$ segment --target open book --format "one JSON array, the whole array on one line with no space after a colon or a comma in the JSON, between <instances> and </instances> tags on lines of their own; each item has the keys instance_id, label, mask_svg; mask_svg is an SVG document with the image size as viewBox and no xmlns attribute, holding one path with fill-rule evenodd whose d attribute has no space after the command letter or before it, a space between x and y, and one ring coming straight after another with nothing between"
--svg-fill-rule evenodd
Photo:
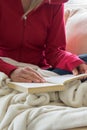
<instances>
[{"instance_id":1,"label":"open book","mask_svg":"<svg viewBox=\"0 0 87 130\"><path fill-rule=\"evenodd\" d=\"M45 77L45 80L48 82L44 83L24 83L20 82L22 83L18 82L10 82L6 85L8 85L8 87L12 88L21 92L32 93L38 93L47 92L58 91L62 91L66 89L65 84L67 83L71 83L69 82L79 79L83 79L81 78L86 77L87 79L87 74L82 74L75 76L71 74L67 75L65 75L59 76L61 75L49 77Z\"/></svg>"}]
</instances>

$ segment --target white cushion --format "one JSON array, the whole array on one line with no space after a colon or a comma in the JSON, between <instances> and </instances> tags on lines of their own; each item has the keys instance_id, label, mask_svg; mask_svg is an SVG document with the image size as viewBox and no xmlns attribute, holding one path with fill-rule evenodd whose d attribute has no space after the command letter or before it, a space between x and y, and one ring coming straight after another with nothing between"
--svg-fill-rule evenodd
<instances>
[{"instance_id":1,"label":"white cushion","mask_svg":"<svg viewBox=\"0 0 87 130\"><path fill-rule=\"evenodd\" d=\"M65 6L65 14L66 30L66 42L67 40L66 50L76 54L82 54L87 53L87 8L86 10L87 5L86 4L84 8L80 6L77 7L77 4L76 6L72 6L72 4L67 4L69 5Z\"/></svg>"}]
</instances>

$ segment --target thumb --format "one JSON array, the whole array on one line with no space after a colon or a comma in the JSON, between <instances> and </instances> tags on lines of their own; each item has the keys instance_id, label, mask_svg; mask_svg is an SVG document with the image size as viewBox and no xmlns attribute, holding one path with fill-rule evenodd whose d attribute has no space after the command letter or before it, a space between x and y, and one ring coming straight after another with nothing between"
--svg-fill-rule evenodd
<instances>
[{"instance_id":1,"label":"thumb","mask_svg":"<svg viewBox=\"0 0 87 130\"><path fill-rule=\"evenodd\" d=\"M77 68L76 68L72 70L73 75L78 75L79 73Z\"/></svg>"}]
</instances>

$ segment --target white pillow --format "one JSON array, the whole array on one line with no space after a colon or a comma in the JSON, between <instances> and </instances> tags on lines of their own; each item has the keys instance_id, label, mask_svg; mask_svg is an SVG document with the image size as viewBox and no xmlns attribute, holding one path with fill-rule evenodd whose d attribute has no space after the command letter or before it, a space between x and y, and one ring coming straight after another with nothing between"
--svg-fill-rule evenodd
<instances>
[{"instance_id":1,"label":"white pillow","mask_svg":"<svg viewBox=\"0 0 87 130\"><path fill-rule=\"evenodd\" d=\"M66 42L67 40L66 50L71 52L75 54L82 54L87 53L87 9L85 8L77 7L79 8L75 7L72 7L74 8L67 8L65 9L65 13L66 29Z\"/></svg>"}]
</instances>

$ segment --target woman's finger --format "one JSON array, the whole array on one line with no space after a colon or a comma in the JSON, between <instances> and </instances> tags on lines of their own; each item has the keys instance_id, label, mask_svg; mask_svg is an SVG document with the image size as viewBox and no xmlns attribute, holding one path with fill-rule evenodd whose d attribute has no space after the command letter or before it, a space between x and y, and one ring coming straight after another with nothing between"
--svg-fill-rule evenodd
<instances>
[{"instance_id":1,"label":"woman's finger","mask_svg":"<svg viewBox=\"0 0 87 130\"><path fill-rule=\"evenodd\" d=\"M35 82L45 82L45 79L36 72L33 70L29 68L24 68L22 71L22 72L21 76L28 79L33 80Z\"/></svg>"},{"instance_id":2,"label":"woman's finger","mask_svg":"<svg viewBox=\"0 0 87 130\"><path fill-rule=\"evenodd\" d=\"M73 75L78 75L79 73L77 68L76 68L72 70Z\"/></svg>"}]
</instances>

